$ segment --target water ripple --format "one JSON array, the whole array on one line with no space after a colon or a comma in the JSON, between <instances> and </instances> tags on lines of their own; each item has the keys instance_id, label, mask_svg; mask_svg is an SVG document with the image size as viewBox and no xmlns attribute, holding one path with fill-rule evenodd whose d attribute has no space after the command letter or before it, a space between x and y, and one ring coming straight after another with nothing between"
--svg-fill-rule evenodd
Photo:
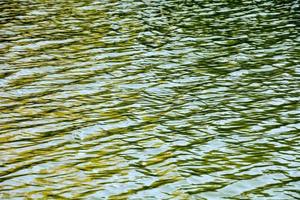
<instances>
[{"instance_id":1,"label":"water ripple","mask_svg":"<svg viewBox=\"0 0 300 200\"><path fill-rule=\"evenodd\" d=\"M199 199L299 199L299 193L299 123L299 73L299 40L299 1L244 1L239 3L220 1L169 0L79 1L64 1L46 2L38 0L28 1L1 1L0 50L0 195L1 199Z\"/></svg>"}]
</instances>

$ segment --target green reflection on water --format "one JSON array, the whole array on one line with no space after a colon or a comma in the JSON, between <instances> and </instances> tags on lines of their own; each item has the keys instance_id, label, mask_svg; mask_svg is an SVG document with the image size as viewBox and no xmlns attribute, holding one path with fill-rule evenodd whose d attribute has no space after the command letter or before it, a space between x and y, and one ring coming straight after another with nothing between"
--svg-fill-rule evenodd
<instances>
[{"instance_id":1,"label":"green reflection on water","mask_svg":"<svg viewBox=\"0 0 300 200\"><path fill-rule=\"evenodd\" d=\"M299 19L299 1L256 1L230 2L218 0L214 1L181 1L177 0L149 1L46 1L5 1L0 3L1 16L0 33L0 114L1 168L0 199L277 199L300 199L298 191L299 185L299 61L300 50Z\"/></svg>"}]
</instances>

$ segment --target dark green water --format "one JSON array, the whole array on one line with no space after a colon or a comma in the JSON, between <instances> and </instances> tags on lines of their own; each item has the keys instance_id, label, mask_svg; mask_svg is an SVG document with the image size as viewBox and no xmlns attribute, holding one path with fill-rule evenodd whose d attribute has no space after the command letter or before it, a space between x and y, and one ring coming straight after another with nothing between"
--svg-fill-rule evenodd
<instances>
[{"instance_id":1,"label":"dark green water","mask_svg":"<svg viewBox=\"0 0 300 200\"><path fill-rule=\"evenodd\" d=\"M300 14L298 1L231 1L216 0L212 1L154 0L84 0L78 1L48 0L1 0L0 8L0 199L113 199L148 200L165 199L190 200L253 199L280 200L299 199L300 174Z\"/></svg>"}]
</instances>

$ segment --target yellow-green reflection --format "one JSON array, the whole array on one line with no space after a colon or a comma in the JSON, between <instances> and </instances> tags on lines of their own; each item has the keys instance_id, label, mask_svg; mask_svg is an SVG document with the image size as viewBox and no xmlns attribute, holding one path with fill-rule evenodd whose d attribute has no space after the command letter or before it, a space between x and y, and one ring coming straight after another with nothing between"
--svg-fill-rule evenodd
<instances>
[{"instance_id":1,"label":"yellow-green reflection","mask_svg":"<svg viewBox=\"0 0 300 200\"><path fill-rule=\"evenodd\" d=\"M0 1L0 38L0 199L222 199L300 199L298 191L299 186L299 81L300 67L299 1L251 1L235 2L218 0L214 1L150 0L145 1L127 0L44 1L40 0L26 1Z\"/></svg>"}]
</instances>

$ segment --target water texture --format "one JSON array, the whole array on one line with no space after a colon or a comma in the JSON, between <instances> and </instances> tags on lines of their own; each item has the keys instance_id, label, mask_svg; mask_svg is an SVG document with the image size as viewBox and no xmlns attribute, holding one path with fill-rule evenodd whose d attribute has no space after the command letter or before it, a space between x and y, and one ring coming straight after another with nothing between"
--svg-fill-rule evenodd
<instances>
[{"instance_id":1,"label":"water texture","mask_svg":"<svg viewBox=\"0 0 300 200\"><path fill-rule=\"evenodd\" d=\"M0 8L0 199L126 199L133 200L178 199L213 199L256 199L280 200L299 199L300 177L300 18L299 1L246 0L242 1L208 0L197 1L187 0L48 0L1 0Z\"/></svg>"}]
</instances>

